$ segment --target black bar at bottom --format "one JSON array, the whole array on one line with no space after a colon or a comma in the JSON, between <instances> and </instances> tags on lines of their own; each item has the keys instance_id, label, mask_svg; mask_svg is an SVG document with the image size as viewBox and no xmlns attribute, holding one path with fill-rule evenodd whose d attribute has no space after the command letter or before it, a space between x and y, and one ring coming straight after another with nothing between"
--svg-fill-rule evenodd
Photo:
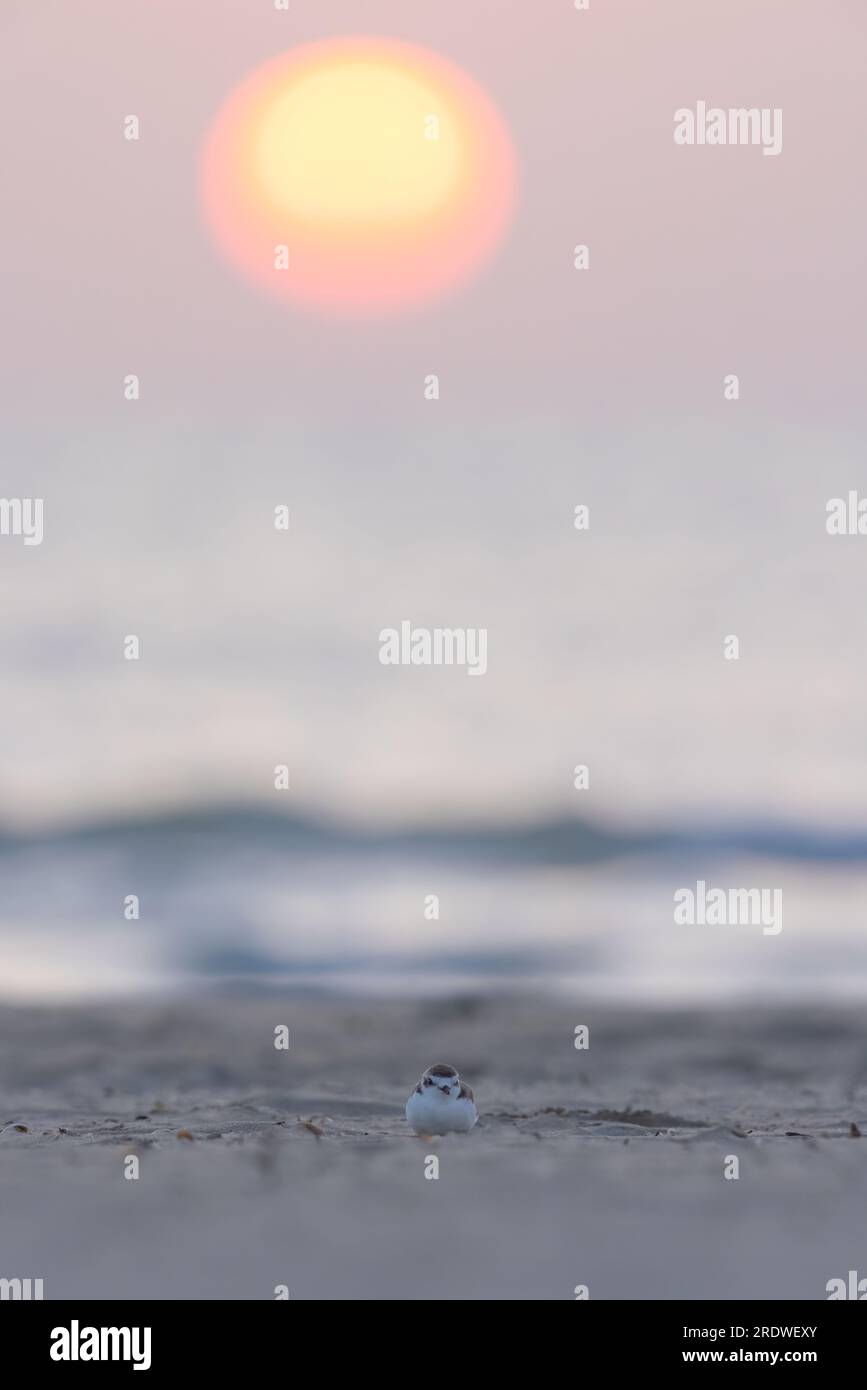
<instances>
[{"instance_id":1,"label":"black bar at bottom","mask_svg":"<svg viewBox=\"0 0 867 1390\"><path fill-rule=\"evenodd\" d=\"M301 1300L293 1302L0 1302L0 1333L7 1367L65 1375L84 1372L91 1376L101 1368L153 1376L181 1371L249 1374L260 1358L299 1372L311 1357L331 1367L347 1333L356 1327L368 1352L373 1352L372 1333L383 1338L381 1352L388 1367L416 1367L434 1352L437 1314L423 1315L418 1305L398 1317L365 1303L362 1315L344 1302L332 1316L341 1318L341 1336L322 1338L326 1326L317 1318L313 1324ZM802 1365L826 1372L860 1365L867 1323L860 1309L844 1302L627 1302L577 1301L565 1321L552 1325L556 1332L581 1338L572 1345L582 1365L663 1373L675 1368ZM492 1304L473 1304L473 1331L468 1335L466 1316L442 1319L442 1342L471 1336L460 1358L465 1368L482 1363L496 1346L485 1336ZM521 1335L513 1324L516 1347L539 1328L534 1319Z\"/></svg>"}]
</instances>

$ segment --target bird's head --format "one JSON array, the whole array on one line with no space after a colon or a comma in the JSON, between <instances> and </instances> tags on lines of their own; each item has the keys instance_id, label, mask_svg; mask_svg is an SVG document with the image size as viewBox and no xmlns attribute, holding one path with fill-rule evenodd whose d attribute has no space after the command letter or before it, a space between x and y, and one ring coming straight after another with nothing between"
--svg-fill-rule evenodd
<instances>
[{"instance_id":1,"label":"bird's head","mask_svg":"<svg viewBox=\"0 0 867 1390\"><path fill-rule=\"evenodd\" d=\"M446 1097L455 1098L459 1095L461 1087L460 1079L456 1070L449 1065L438 1063L426 1070L422 1079L423 1091L431 1092L431 1088L436 1087Z\"/></svg>"}]
</instances>

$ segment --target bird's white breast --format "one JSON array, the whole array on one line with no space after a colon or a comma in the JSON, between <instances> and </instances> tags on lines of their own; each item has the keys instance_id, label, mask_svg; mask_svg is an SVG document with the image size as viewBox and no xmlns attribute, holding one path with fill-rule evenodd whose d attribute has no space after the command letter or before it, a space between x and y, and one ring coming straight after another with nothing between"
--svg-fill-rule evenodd
<instances>
[{"instance_id":1,"label":"bird's white breast","mask_svg":"<svg viewBox=\"0 0 867 1390\"><path fill-rule=\"evenodd\" d=\"M450 1132L465 1132L471 1129L477 1121L478 1115L474 1102L468 1098L453 1098L445 1096L435 1085L420 1092L414 1091L406 1105L406 1117L411 1127L418 1133L439 1134Z\"/></svg>"}]
</instances>

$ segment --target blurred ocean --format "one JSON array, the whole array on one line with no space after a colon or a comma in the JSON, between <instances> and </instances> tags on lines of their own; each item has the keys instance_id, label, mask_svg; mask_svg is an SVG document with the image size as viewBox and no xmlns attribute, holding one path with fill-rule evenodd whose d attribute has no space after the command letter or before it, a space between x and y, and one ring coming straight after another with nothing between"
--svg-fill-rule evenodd
<instances>
[{"instance_id":1,"label":"blurred ocean","mask_svg":"<svg viewBox=\"0 0 867 1390\"><path fill-rule=\"evenodd\" d=\"M0 999L35 999L231 988L434 993L548 988L640 1002L863 997L867 994L867 750L862 735L867 626L860 541L830 539L824 527L826 497L845 490L860 465L861 439L837 438L830 473L825 445L716 426L710 443L706 421L575 450L568 421L480 424L468 434L444 419L439 425L404 420L360 448L341 427L310 434L270 420L222 439L198 420L167 442L165 423L118 427L45 449L23 434L14 453L32 462L16 491L46 497L45 544L0 550L3 750L0 759ZM483 681L452 669L383 668L378 661L379 629L407 619L488 628L490 667ZM783 929L675 925L672 895L700 879L718 887L783 889ZM590 497L594 528L584 537L572 529L573 505ZM273 506L286 499L293 510L289 535L274 530ZM591 791L574 791L573 766L592 768ZM122 659L126 633L141 637L141 661ZM723 637L740 635L741 660L723 661ZM291 768L290 793L273 791L273 768ZM439 920L424 918L426 895L440 895ZM140 897L139 920L123 917L129 894Z\"/></svg>"},{"instance_id":2,"label":"blurred ocean","mask_svg":"<svg viewBox=\"0 0 867 1390\"><path fill-rule=\"evenodd\" d=\"M230 989L432 994L530 989L642 1003L856 999L867 996L867 938L861 926L867 894L867 838L811 836L782 828L684 834L623 834L564 819L511 827L365 831L240 807L101 824L60 833L14 833L0 837L0 999L80 998ZM675 925L672 895L700 878L715 888L782 888L782 932L772 937L756 925ZM439 920L425 918L425 898L439 896ZM125 917L125 901L133 894L139 898L139 919Z\"/></svg>"}]
</instances>

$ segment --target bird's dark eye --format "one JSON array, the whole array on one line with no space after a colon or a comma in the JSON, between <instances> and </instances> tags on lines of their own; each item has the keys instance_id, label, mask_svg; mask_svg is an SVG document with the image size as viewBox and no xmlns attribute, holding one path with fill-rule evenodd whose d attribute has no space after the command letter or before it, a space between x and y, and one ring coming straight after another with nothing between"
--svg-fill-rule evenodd
<instances>
[{"instance_id":1,"label":"bird's dark eye","mask_svg":"<svg viewBox=\"0 0 867 1390\"><path fill-rule=\"evenodd\" d=\"M424 1084L425 1086L429 1086L433 1083L429 1077L425 1077L424 1080Z\"/></svg>"}]
</instances>

